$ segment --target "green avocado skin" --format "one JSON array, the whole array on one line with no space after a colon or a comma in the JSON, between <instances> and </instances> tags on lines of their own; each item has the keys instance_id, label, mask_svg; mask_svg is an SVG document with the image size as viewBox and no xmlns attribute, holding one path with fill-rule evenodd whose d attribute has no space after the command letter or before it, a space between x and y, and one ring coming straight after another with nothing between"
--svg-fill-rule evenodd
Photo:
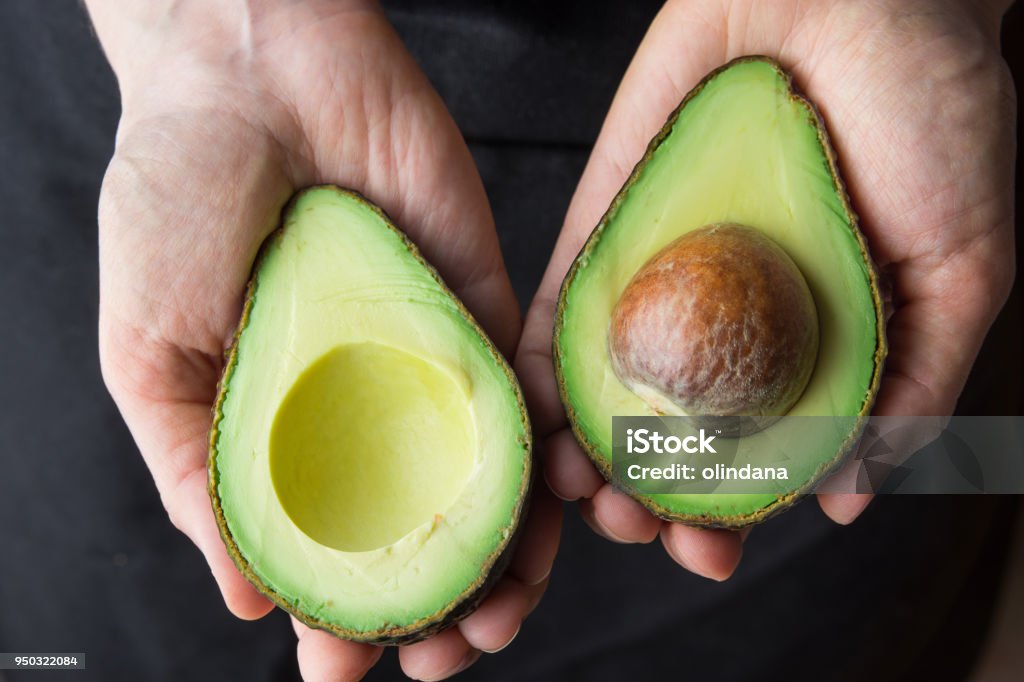
<instances>
[{"instance_id":1,"label":"green avocado skin","mask_svg":"<svg viewBox=\"0 0 1024 682\"><path fill-rule=\"evenodd\" d=\"M809 386L790 414L866 417L874 404L886 357L885 319L876 268L845 189L823 119L812 103L794 90L791 77L775 59L757 55L738 58L711 72L686 95L654 138L577 256L562 283L555 316L552 352L560 395L576 440L604 477L662 519L703 527L740 528L761 522L791 507L841 464L858 442L864 420L841 437L827 443L823 454L806 453L803 477L782 493L763 495L651 495L632 490L628 481L614 480L611 458L611 416L658 415L612 375L606 340L610 311L632 275L662 247L684 233L718 222L732 222L760 229L782 245L808 279L821 321L822 345Z\"/></svg>"},{"instance_id":2,"label":"green avocado skin","mask_svg":"<svg viewBox=\"0 0 1024 682\"><path fill-rule=\"evenodd\" d=\"M228 351L213 410L208 467L208 489L220 534L237 568L257 590L309 627L326 631L344 639L381 645L401 645L423 640L448 628L473 612L504 573L517 545L528 508L533 471L531 430L518 381L504 358L470 314L404 233L397 229L383 211L357 192L324 184L302 190L293 197L283 211L282 226L267 238L256 260L246 293L242 314ZM242 519L233 516L225 497L225 459L233 446L225 435L235 407L226 408L230 399L239 400L234 379L245 361L241 352L253 318L259 314L269 259L304 212L322 203L339 203L362 210L376 226L371 228L402 257L428 291L427 314L443 314L454 320L483 365L490 365L491 373L484 377L474 377L480 384L491 382L511 409L502 421L511 438L494 449L498 457L516 460L504 468L514 474L504 479L502 522L487 532L490 550L475 559L472 578L458 589L458 594L431 610L401 621L385 621L374 627L358 627L307 608L317 597L306 595L297 598L294 590L267 572L265 558L254 554L251 541L240 531ZM297 528L294 535L309 541ZM497 504L488 499L480 504Z\"/></svg>"}]
</instances>

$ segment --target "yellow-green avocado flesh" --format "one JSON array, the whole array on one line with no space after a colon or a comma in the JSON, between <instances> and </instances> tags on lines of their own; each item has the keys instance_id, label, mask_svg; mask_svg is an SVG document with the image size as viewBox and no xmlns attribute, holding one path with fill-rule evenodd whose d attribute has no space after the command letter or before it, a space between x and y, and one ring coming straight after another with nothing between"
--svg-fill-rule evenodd
<instances>
[{"instance_id":1,"label":"yellow-green avocado flesh","mask_svg":"<svg viewBox=\"0 0 1024 682\"><path fill-rule=\"evenodd\" d=\"M856 443L862 421L874 402L885 356L884 319L876 272L839 175L822 120L810 103L793 92L789 75L768 57L740 58L709 74L683 101L657 135L581 251L564 280L556 315L553 351L560 392L576 438L607 479L612 480L612 416L657 415L651 407L623 385L612 370L607 341L611 311L634 274L660 249L684 233L715 223L734 223L757 228L781 246L798 266L812 293L819 319L820 351L808 386L788 415L850 416L834 429L816 429L816 437L801 439L799 433L783 436L796 447L790 451L790 478L765 494L641 494L623 481L613 481L660 517L691 524L721 527L740 527L760 521L787 507L829 472ZM757 450L760 439L780 437L771 430L795 426L784 421L755 436L743 439L736 465L743 464L743 453Z\"/></svg>"},{"instance_id":2,"label":"yellow-green avocado flesh","mask_svg":"<svg viewBox=\"0 0 1024 682\"><path fill-rule=\"evenodd\" d=\"M211 497L223 538L240 569L255 586L302 621L348 639L380 643L413 642L446 627L471 611L504 567L524 509L531 472L530 431L518 384L504 359L412 243L392 225L382 211L356 193L324 185L300 192L285 210L283 226L268 239L257 262L216 403L209 464Z\"/></svg>"}]
</instances>

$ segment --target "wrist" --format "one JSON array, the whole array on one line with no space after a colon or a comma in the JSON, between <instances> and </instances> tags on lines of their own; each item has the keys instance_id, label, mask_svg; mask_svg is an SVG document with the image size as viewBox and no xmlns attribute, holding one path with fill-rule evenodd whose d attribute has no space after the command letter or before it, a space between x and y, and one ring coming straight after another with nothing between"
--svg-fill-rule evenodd
<instances>
[{"instance_id":1,"label":"wrist","mask_svg":"<svg viewBox=\"0 0 1024 682\"><path fill-rule=\"evenodd\" d=\"M316 23L324 15L350 11L380 11L377 0L342 0L331 2L316 0L298 3L291 0L244 0L240 3L224 3L205 0L141 0L134 2L115 0L83 0L101 44L121 87L122 97L137 83L152 82L162 71L172 80L189 73L189 67L218 70L225 68L243 69L256 60L262 47L277 40L287 38L289 29Z\"/></svg>"}]
</instances>

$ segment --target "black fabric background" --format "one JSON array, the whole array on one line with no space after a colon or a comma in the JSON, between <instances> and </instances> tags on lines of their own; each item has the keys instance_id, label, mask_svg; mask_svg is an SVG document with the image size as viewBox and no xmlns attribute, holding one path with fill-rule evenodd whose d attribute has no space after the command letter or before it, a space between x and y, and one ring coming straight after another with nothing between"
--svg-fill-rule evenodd
<instances>
[{"instance_id":1,"label":"black fabric background","mask_svg":"<svg viewBox=\"0 0 1024 682\"><path fill-rule=\"evenodd\" d=\"M0 651L86 651L89 670L76 673L3 673L10 680L295 680L293 633L280 611L257 623L237 622L227 613L200 554L168 523L145 467L101 382L96 351L97 284L95 206L118 115L117 89L79 6L73 1L8 0L0 5L0 247L0 619ZM1011 502L997 498L879 498L854 526L839 529L808 502L753 532L736 578L720 586L689 575L673 564L658 545L619 547L594 537L571 508L549 593L512 646L497 656L485 656L462 680L619 680L661 675L698 680L962 679L984 634L1001 567ZM490 195L511 277L524 308L536 287L570 198L619 79L659 3L409 1L384 3L396 26L451 109L471 146ZM982 354L959 410L965 414L1021 414L1021 299L1019 285ZM1018 76L1024 74L1024 55L1017 48L1024 12L1014 11L1006 24L1007 54ZM401 679L393 651L388 652L368 680Z\"/></svg>"}]
</instances>

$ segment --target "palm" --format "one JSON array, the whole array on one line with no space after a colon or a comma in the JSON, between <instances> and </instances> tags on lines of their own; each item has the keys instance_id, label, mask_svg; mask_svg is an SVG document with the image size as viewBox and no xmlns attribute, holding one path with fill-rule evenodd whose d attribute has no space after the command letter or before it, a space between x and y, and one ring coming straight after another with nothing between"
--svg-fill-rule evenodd
<instances>
[{"instance_id":1,"label":"palm","mask_svg":"<svg viewBox=\"0 0 1024 682\"><path fill-rule=\"evenodd\" d=\"M231 611L244 618L259 618L272 608L234 569L220 541L206 493L206 454L211 408L224 350L237 323L243 293L258 246L276 225L283 205L296 189L318 183L334 183L360 190L390 213L420 247L505 353L513 353L521 325L517 305L504 269L487 200L468 151L445 108L378 11L342 11L312 3L254 29L247 51L215 69L191 63L167 63L143 85L122 78L124 109L116 153L106 177L101 200L101 353L105 378L150 468L171 518L203 550ZM472 657L474 649L495 649L509 640L541 594L557 540L559 508L542 495L534 506L523 543L507 576L475 615L432 640L402 649L402 663L411 674L437 675ZM302 670L312 678L358 678L380 655L379 648L345 642L297 625Z\"/></svg>"},{"instance_id":2,"label":"palm","mask_svg":"<svg viewBox=\"0 0 1024 682\"><path fill-rule=\"evenodd\" d=\"M730 532L697 530L658 521L625 496L613 495L571 440L558 404L550 360L551 319L560 281L577 251L667 115L704 74L728 60L746 54L773 54L795 73L796 82L821 106L873 254L892 293L891 352L875 413L941 415L951 412L983 337L1007 293L1012 273L1011 248L1013 96L992 38L996 23L981 28L954 3L821 3L697 0L669 3L655 21L621 85L566 218L565 226L538 296L529 313L517 365L535 409L548 415L537 427L548 436L547 478L556 492L565 498L583 498L583 515L600 533L627 541L649 541L660 532L667 550L688 568L717 579L729 575L740 556L740 538ZM868 501L860 496L820 496L825 511L839 521L850 521Z\"/></svg>"},{"instance_id":3,"label":"palm","mask_svg":"<svg viewBox=\"0 0 1024 682\"><path fill-rule=\"evenodd\" d=\"M889 326L892 348L878 411L888 414L949 414L966 378L966 366L950 372L949 357L973 359L1006 291L1011 270L1012 167L1013 101L1007 75L992 44L967 22L943 15L894 20L866 38L859 26L846 24L844 33L809 37L811 45L830 38L839 44L822 55L808 54L799 60L807 88L822 100L873 254L893 286L893 316ZM901 35L907 23L918 33L912 41ZM899 51L884 49L896 41L904 43Z\"/></svg>"}]
</instances>

